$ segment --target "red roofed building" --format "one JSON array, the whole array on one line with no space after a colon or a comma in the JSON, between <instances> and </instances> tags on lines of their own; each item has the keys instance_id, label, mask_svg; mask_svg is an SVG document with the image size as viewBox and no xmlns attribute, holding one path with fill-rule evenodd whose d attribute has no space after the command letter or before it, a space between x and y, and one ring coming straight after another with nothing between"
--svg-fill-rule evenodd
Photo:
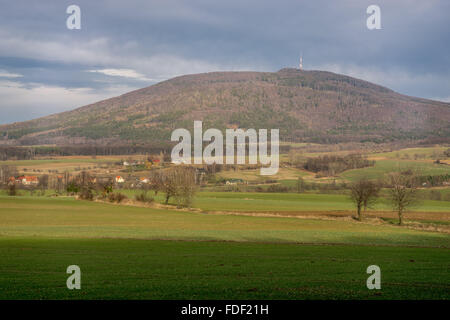
<instances>
[{"instance_id":1,"label":"red roofed building","mask_svg":"<svg viewBox=\"0 0 450 320\"><path fill-rule=\"evenodd\" d=\"M145 177L141 177L140 180L141 183L149 183L149 179Z\"/></svg>"},{"instance_id":2,"label":"red roofed building","mask_svg":"<svg viewBox=\"0 0 450 320\"><path fill-rule=\"evenodd\" d=\"M18 180L20 180L23 185L37 185L39 182L38 178L35 176L23 176L18 178Z\"/></svg>"}]
</instances>

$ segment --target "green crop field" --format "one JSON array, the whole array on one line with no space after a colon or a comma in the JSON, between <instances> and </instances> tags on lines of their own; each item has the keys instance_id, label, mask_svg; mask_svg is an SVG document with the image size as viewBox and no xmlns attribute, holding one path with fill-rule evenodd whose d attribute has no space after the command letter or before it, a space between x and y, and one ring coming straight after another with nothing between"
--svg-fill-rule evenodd
<instances>
[{"instance_id":1,"label":"green crop field","mask_svg":"<svg viewBox=\"0 0 450 320\"><path fill-rule=\"evenodd\" d=\"M238 299L448 299L449 284L448 263L448 249L426 248L294 245L282 244L163 241L148 241L125 239L57 239L23 238L0 238L1 269L0 278L0 299ZM382 289L373 291L367 289L365 283L367 278L366 267L372 264L380 265L382 275ZM75 264L81 268L81 290L68 290L65 285L67 277L66 267Z\"/></svg>"},{"instance_id":2,"label":"green crop field","mask_svg":"<svg viewBox=\"0 0 450 320\"><path fill-rule=\"evenodd\" d=\"M371 225L354 222L270 217L257 217L233 215L209 215L204 213L124 206L67 199L58 199L23 197L0 197L0 236L28 236L93 238L98 237L123 238L156 239L197 240L262 241L307 243L376 244L423 245L442 246L448 238L446 234L417 231L388 225Z\"/></svg>"},{"instance_id":3,"label":"green crop field","mask_svg":"<svg viewBox=\"0 0 450 320\"><path fill-rule=\"evenodd\" d=\"M412 170L416 170L419 175L433 175L450 174L450 166L442 164L435 164L431 162L425 162L410 160L378 160L373 167L370 167L345 171L340 176L345 179L352 181L362 177L365 177L371 179L383 179L385 175L391 172L401 171L410 169Z\"/></svg>"},{"instance_id":4,"label":"green crop field","mask_svg":"<svg viewBox=\"0 0 450 320\"><path fill-rule=\"evenodd\" d=\"M332 194L308 194L282 193L218 192L200 192L193 206L206 210L253 212L260 212L305 211L354 210L354 206L350 200L348 195ZM423 200L415 207L411 209L414 211L443 212L450 212L450 201ZM392 210L390 205L385 199L380 199L378 203L374 206L374 210Z\"/></svg>"},{"instance_id":5,"label":"green crop field","mask_svg":"<svg viewBox=\"0 0 450 320\"><path fill-rule=\"evenodd\" d=\"M285 193L238 192L208 192L199 192L194 200L193 207L201 209L205 211L227 211L250 212L294 212L317 211L353 211L354 207L348 195L343 194ZM443 212L450 213L450 201L422 200L415 206L410 211L431 212ZM386 199L382 198L373 206L373 210L389 211L393 209ZM131 198L141 191L133 190L118 190ZM160 194L154 199L159 202L163 202L164 196ZM442 193L446 193L445 189Z\"/></svg>"},{"instance_id":6,"label":"green crop field","mask_svg":"<svg viewBox=\"0 0 450 320\"><path fill-rule=\"evenodd\" d=\"M135 207L75 200L71 198L23 197L0 197L0 299L80 299L91 298L138 299L142 298L159 299L308 299L317 298L350 299L382 298L391 299L449 299L450 276L448 272L450 240L449 234L414 230L390 225L373 225L344 220L340 221L208 214L197 212ZM369 291L365 285L367 265L378 264L382 271L382 291ZM82 289L70 291L65 286L67 265L79 265L82 271Z\"/></svg>"},{"instance_id":7,"label":"green crop field","mask_svg":"<svg viewBox=\"0 0 450 320\"><path fill-rule=\"evenodd\" d=\"M422 148L407 148L395 151L383 153L377 153L373 155L380 157L384 157L392 159L396 158L397 159L407 157L413 159L415 156L427 159L434 159L439 158L443 156L444 151L448 149L448 147L426 147Z\"/></svg>"}]
</instances>

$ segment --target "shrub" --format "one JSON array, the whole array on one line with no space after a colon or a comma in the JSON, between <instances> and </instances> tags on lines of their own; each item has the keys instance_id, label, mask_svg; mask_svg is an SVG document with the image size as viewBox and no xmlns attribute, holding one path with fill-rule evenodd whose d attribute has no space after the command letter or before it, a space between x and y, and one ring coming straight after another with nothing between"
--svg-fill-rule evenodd
<instances>
[{"instance_id":1,"label":"shrub","mask_svg":"<svg viewBox=\"0 0 450 320\"><path fill-rule=\"evenodd\" d=\"M15 184L10 184L8 187L8 195L11 196L15 196L17 195L16 186Z\"/></svg>"},{"instance_id":2,"label":"shrub","mask_svg":"<svg viewBox=\"0 0 450 320\"><path fill-rule=\"evenodd\" d=\"M80 193L80 198L84 200L88 200L92 201L94 197L92 189L85 187L83 187Z\"/></svg>"},{"instance_id":3,"label":"shrub","mask_svg":"<svg viewBox=\"0 0 450 320\"><path fill-rule=\"evenodd\" d=\"M342 156L328 155L322 156L315 158L308 158L306 162L303 166L304 169L310 171L317 173L317 177L329 176L333 176L339 173L350 169L354 169L367 167L374 166L375 161L371 161L367 159L361 155L357 154L351 154L346 156L340 157Z\"/></svg>"},{"instance_id":4,"label":"shrub","mask_svg":"<svg viewBox=\"0 0 450 320\"><path fill-rule=\"evenodd\" d=\"M142 192L142 193L135 195L135 200L138 201L146 203L150 203L154 201L154 198L152 197L147 195L146 193Z\"/></svg>"},{"instance_id":5,"label":"shrub","mask_svg":"<svg viewBox=\"0 0 450 320\"><path fill-rule=\"evenodd\" d=\"M127 196L121 193L110 193L108 196L109 201L111 202L115 202L119 203L123 201L125 199L127 199Z\"/></svg>"},{"instance_id":6,"label":"shrub","mask_svg":"<svg viewBox=\"0 0 450 320\"><path fill-rule=\"evenodd\" d=\"M274 184L275 185L270 185L267 190L267 192L281 193L288 192L289 190L289 188L285 186Z\"/></svg>"},{"instance_id":7,"label":"shrub","mask_svg":"<svg viewBox=\"0 0 450 320\"><path fill-rule=\"evenodd\" d=\"M433 200L442 200L442 198L441 193L437 190L431 190L430 193L430 199Z\"/></svg>"},{"instance_id":8,"label":"shrub","mask_svg":"<svg viewBox=\"0 0 450 320\"><path fill-rule=\"evenodd\" d=\"M70 182L67 187L67 189L66 189L68 193L72 194L77 193L79 192L79 188L77 184L74 182Z\"/></svg>"}]
</instances>

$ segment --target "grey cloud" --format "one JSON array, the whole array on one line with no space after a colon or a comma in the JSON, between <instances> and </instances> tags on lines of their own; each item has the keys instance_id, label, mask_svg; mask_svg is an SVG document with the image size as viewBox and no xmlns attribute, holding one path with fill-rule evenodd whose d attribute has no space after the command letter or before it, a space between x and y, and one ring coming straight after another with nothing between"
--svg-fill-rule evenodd
<instances>
[{"instance_id":1,"label":"grey cloud","mask_svg":"<svg viewBox=\"0 0 450 320\"><path fill-rule=\"evenodd\" d=\"M450 10L450 2L443 0L420 1L416 0L378 0L382 15L382 30L370 31L365 27L366 9L374 1L364 0L272 1L250 0L209 1L205 0L129 1L77 0L82 12L82 30L67 30L65 9L70 3L46 0L37 2L0 0L1 7L6 9L0 11L0 71L24 76L16 79L25 88L32 88L37 83L44 87L57 87L77 93L76 88L89 88L94 91L113 94L117 92L108 88L123 86L134 88L151 84L177 75L220 70L242 70L273 71L297 64L299 53L303 52L305 69L326 69L355 76L384 85L402 93L429 98L448 97L450 90L450 24L447 17ZM142 75L142 79L116 76L85 71L106 69L128 69ZM0 114L6 120L11 110L2 102ZM55 100L55 108L40 107L42 114L59 111ZM23 113L23 120L32 117L32 113ZM1 88L0 102L5 94L6 88ZM61 111L65 108L65 99L61 99Z\"/></svg>"}]
</instances>

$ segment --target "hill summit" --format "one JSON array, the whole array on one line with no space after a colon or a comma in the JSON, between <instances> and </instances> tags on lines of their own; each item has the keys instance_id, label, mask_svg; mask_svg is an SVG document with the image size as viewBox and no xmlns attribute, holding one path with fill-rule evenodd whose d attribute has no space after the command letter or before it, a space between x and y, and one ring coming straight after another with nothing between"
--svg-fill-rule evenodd
<instances>
[{"instance_id":1,"label":"hill summit","mask_svg":"<svg viewBox=\"0 0 450 320\"><path fill-rule=\"evenodd\" d=\"M4 144L29 144L118 143L152 143L169 142L171 132L177 128L193 129L193 120L202 120L204 128L217 128L222 130L229 128L280 129L280 140L285 141L303 141L329 143L351 141L367 141L382 142L411 139L446 138L450 137L450 104L402 95L384 87L351 77L323 71L307 71L287 68L276 72L215 72L182 76L73 110L28 121L0 126L0 142Z\"/></svg>"}]
</instances>

